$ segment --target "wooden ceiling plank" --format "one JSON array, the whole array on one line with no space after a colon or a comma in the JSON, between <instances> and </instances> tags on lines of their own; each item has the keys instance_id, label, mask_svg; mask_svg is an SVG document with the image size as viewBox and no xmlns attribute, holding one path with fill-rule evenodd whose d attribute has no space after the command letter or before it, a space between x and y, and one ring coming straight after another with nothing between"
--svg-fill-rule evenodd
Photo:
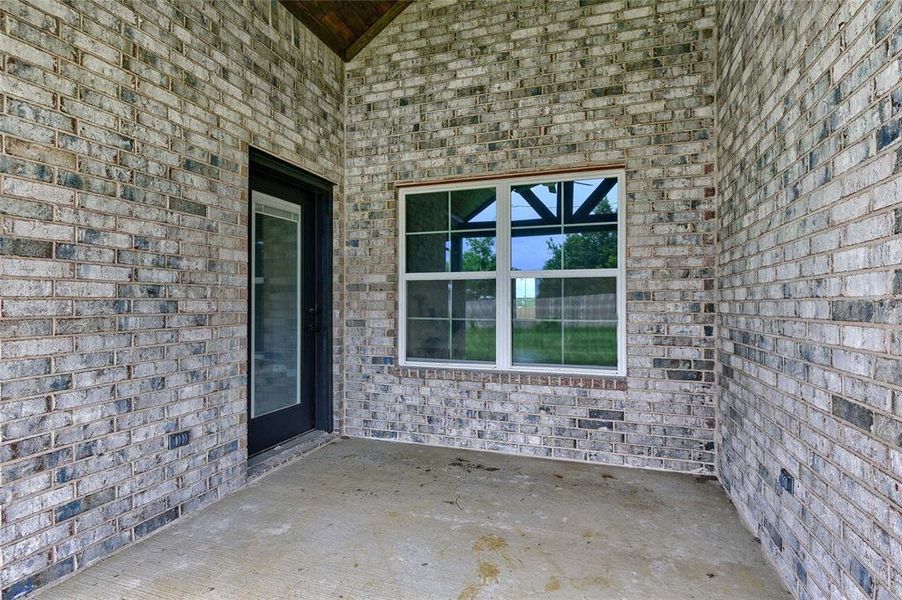
<instances>
[{"instance_id":1,"label":"wooden ceiling plank","mask_svg":"<svg viewBox=\"0 0 902 600\"><path fill-rule=\"evenodd\" d=\"M331 0L279 0L297 19L333 51L346 62L350 60L414 0L345 0L338 2Z\"/></svg>"},{"instance_id":2,"label":"wooden ceiling plank","mask_svg":"<svg viewBox=\"0 0 902 600\"><path fill-rule=\"evenodd\" d=\"M349 46L364 32L368 30L372 23L382 15L383 11L378 3L360 3L354 2L346 1L342 3L341 10L335 11L336 15L343 20L350 30L354 32L353 39L346 45Z\"/></svg>"},{"instance_id":3,"label":"wooden ceiling plank","mask_svg":"<svg viewBox=\"0 0 902 600\"><path fill-rule=\"evenodd\" d=\"M342 57L346 63L351 60L408 6L414 1L412 0L398 0L352 44L346 50Z\"/></svg>"},{"instance_id":4,"label":"wooden ceiling plank","mask_svg":"<svg viewBox=\"0 0 902 600\"><path fill-rule=\"evenodd\" d=\"M287 8L295 17L334 52L343 58L345 50L344 42L325 24L320 19L320 15L313 12L310 8L309 3L298 0L280 0L281 4Z\"/></svg>"}]
</instances>

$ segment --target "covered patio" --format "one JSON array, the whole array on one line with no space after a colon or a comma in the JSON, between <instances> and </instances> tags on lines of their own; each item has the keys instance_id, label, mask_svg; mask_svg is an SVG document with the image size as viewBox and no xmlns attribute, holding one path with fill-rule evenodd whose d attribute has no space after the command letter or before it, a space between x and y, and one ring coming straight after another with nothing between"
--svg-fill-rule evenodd
<instances>
[{"instance_id":1,"label":"covered patio","mask_svg":"<svg viewBox=\"0 0 902 600\"><path fill-rule=\"evenodd\" d=\"M406 598L607 598L677 600L765 600L789 598L715 479L442 448L355 439L339 439L260 478L232 496L40 594L43 600L146 598Z\"/></svg>"},{"instance_id":2,"label":"covered patio","mask_svg":"<svg viewBox=\"0 0 902 600\"><path fill-rule=\"evenodd\" d=\"M3 599L350 599L473 600L559 597L607 600L902 600L902 0L0 0L0 591Z\"/></svg>"}]
</instances>

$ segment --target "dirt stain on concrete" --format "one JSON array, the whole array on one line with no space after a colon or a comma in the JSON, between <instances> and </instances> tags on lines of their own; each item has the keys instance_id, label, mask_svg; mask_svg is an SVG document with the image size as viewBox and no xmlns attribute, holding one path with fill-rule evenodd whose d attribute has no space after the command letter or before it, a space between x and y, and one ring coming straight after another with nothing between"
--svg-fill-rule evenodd
<instances>
[{"instance_id":1,"label":"dirt stain on concrete","mask_svg":"<svg viewBox=\"0 0 902 600\"><path fill-rule=\"evenodd\" d=\"M611 585L609 580L605 577L596 575L573 579L570 582L575 589L579 591L583 591L597 587L608 587Z\"/></svg>"},{"instance_id":2,"label":"dirt stain on concrete","mask_svg":"<svg viewBox=\"0 0 902 600\"><path fill-rule=\"evenodd\" d=\"M483 586L476 584L469 584L462 590L458 597L458 600L475 600L478 594L481 590Z\"/></svg>"},{"instance_id":3,"label":"dirt stain on concrete","mask_svg":"<svg viewBox=\"0 0 902 600\"><path fill-rule=\"evenodd\" d=\"M508 542L503 538L493 534L487 534L480 537L473 545L473 549L476 551L492 551L502 553L508 549Z\"/></svg>"},{"instance_id":4,"label":"dirt stain on concrete","mask_svg":"<svg viewBox=\"0 0 902 600\"><path fill-rule=\"evenodd\" d=\"M479 579L479 583L470 583L459 593L458 600L474 600L487 585L497 583L501 572L497 565L480 558L477 565L476 574ZM485 534L474 542L472 548L476 553L489 552L497 554L511 562L507 552L509 547L506 539L494 534Z\"/></svg>"},{"instance_id":5,"label":"dirt stain on concrete","mask_svg":"<svg viewBox=\"0 0 902 600\"><path fill-rule=\"evenodd\" d=\"M500 571L497 565L484 561L479 561L477 569L477 574L482 580L482 584L486 585L490 583L497 583Z\"/></svg>"},{"instance_id":6,"label":"dirt stain on concrete","mask_svg":"<svg viewBox=\"0 0 902 600\"><path fill-rule=\"evenodd\" d=\"M560 590L561 586L560 579L556 576L551 576L548 581L544 587L544 590L546 593L555 591Z\"/></svg>"},{"instance_id":7,"label":"dirt stain on concrete","mask_svg":"<svg viewBox=\"0 0 902 600\"><path fill-rule=\"evenodd\" d=\"M503 558L509 566L513 567L514 563L508 543L504 538L494 534L487 534L482 536L473 543L473 550L476 552L491 552Z\"/></svg>"},{"instance_id":8,"label":"dirt stain on concrete","mask_svg":"<svg viewBox=\"0 0 902 600\"><path fill-rule=\"evenodd\" d=\"M473 463L464 458L457 457L454 461L450 462L448 466L453 466L460 467L466 470L467 473L471 473L474 470L480 470L488 472L494 472L500 469L497 467L490 467L483 465L480 463Z\"/></svg>"},{"instance_id":9,"label":"dirt stain on concrete","mask_svg":"<svg viewBox=\"0 0 902 600\"><path fill-rule=\"evenodd\" d=\"M477 583L471 583L464 587L458 596L458 600L475 600L481 591L490 584L497 583L500 575L500 570L496 564L481 560L478 563L476 571L477 577L481 580Z\"/></svg>"}]
</instances>

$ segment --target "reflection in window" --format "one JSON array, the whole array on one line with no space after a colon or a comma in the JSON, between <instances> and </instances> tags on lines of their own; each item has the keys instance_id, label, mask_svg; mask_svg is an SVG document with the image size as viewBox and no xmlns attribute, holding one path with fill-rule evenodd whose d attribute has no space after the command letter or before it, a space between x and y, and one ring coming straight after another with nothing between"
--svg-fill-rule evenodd
<instances>
[{"instance_id":1,"label":"reflection in window","mask_svg":"<svg viewBox=\"0 0 902 600\"><path fill-rule=\"evenodd\" d=\"M452 230L469 229L495 229L497 220L496 209L496 193L494 188L451 191L450 196L450 226Z\"/></svg>"},{"instance_id":2,"label":"reflection in window","mask_svg":"<svg viewBox=\"0 0 902 600\"><path fill-rule=\"evenodd\" d=\"M515 364L578 365L613 366L617 365L617 327L616 278L516 278L513 287L512 357Z\"/></svg>"},{"instance_id":3,"label":"reflection in window","mask_svg":"<svg viewBox=\"0 0 902 600\"><path fill-rule=\"evenodd\" d=\"M450 259L451 271L457 272L464 271L470 272L475 271L494 271L496 267L496 253L494 232L474 232L458 233L451 233Z\"/></svg>"},{"instance_id":4,"label":"reflection in window","mask_svg":"<svg viewBox=\"0 0 902 600\"><path fill-rule=\"evenodd\" d=\"M399 320L407 346L402 361L487 363L499 369L563 370L567 367L615 369L621 374L625 316L618 311L618 287L622 287L623 268L618 251L621 245L623 181L616 176L582 175L551 177L530 184L526 178L479 182L478 187L450 186L447 190L402 192L401 199L405 217L402 232L406 259L401 276L405 310ZM496 312L505 318L498 322Z\"/></svg>"},{"instance_id":5,"label":"reflection in window","mask_svg":"<svg viewBox=\"0 0 902 600\"><path fill-rule=\"evenodd\" d=\"M578 227L565 227L562 244L550 246L551 259L546 268L581 269L616 268L618 247L616 225L604 225L598 226L591 225Z\"/></svg>"},{"instance_id":6,"label":"reflection in window","mask_svg":"<svg viewBox=\"0 0 902 600\"><path fill-rule=\"evenodd\" d=\"M511 270L528 271L556 269L561 269L561 254L560 250L566 238L560 233L560 229L540 228L529 228L522 230L513 230L511 241Z\"/></svg>"},{"instance_id":7,"label":"reflection in window","mask_svg":"<svg viewBox=\"0 0 902 600\"><path fill-rule=\"evenodd\" d=\"M483 361L495 361L495 279L480 279L475 280L442 280L408 281L407 286L407 357L413 359Z\"/></svg>"},{"instance_id":8,"label":"reflection in window","mask_svg":"<svg viewBox=\"0 0 902 600\"><path fill-rule=\"evenodd\" d=\"M448 192L431 192L420 194L413 194L407 197L405 217L406 221L406 229L407 233L436 232L447 231L448 217Z\"/></svg>"},{"instance_id":9,"label":"reflection in window","mask_svg":"<svg viewBox=\"0 0 902 600\"><path fill-rule=\"evenodd\" d=\"M408 195L405 202L406 240L406 273L430 273L480 271L494 271L496 267L496 188L477 189L446 192L434 192Z\"/></svg>"},{"instance_id":10,"label":"reflection in window","mask_svg":"<svg viewBox=\"0 0 902 600\"><path fill-rule=\"evenodd\" d=\"M560 223L560 216L561 198L560 193L561 187L559 183L543 183L530 185L515 186L511 187L511 222L513 227L533 225L544 225Z\"/></svg>"},{"instance_id":11,"label":"reflection in window","mask_svg":"<svg viewBox=\"0 0 902 600\"><path fill-rule=\"evenodd\" d=\"M444 272L448 270L450 255L450 246L447 233L421 233L416 234L407 234L406 239L407 272L415 273Z\"/></svg>"},{"instance_id":12,"label":"reflection in window","mask_svg":"<svg viewBox=\"0 0 902 600\"><path fill-rule=\"evenodd\" d=\"M605 178L603 179L580 180L565 183L565 210L564 224L591 223L616 223L618 207L617 178Z\"/></svg>"},{"instance_id":13,"label":"reflection in window","mask_svg":"<svg viewBox=\"0 0 902 600\"><path fill-rule=\"evenodd\" d=\"M522 271L617 268L617 178L600 178L523 186L513 186L511 194L511 270Z\"/></svg>"}]
</instances>

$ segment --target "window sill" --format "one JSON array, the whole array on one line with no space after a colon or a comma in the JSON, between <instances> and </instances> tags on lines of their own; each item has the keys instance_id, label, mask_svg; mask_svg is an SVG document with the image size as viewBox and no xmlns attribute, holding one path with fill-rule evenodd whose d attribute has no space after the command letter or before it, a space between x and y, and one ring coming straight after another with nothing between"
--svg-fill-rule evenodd
<instances>
[{"instance_id":1,"label":"window sill","mask_svg":"<svg viewBox=\"0 0 902 600\"><path fill-rule=\"evenodd\" d=\"M615 371L588 370L516 369L496 369L485 365L425 363L408 362L394 367L393 373L401 377L494 383L505 383L539 385L559 385L573 387L581 387L625 390L627 386L626 374L619 374Z\"/></svg>"},{"instance_id":2,"label":"window sill","mask_svg":"<svg viewBox=\"0 0 902 600\"><path fill-rule=\"evenodd\" d=\"M399 367L406 368L475 371L494 373L508 373L545 376L607 377L625 378L625 373L620 373L615 369L585 369L565 367L558 368L539 365L535 367L521 367L515 366L508 369L498 369L487 364L471 363L444 363L408 361L399 363Z\"/></svg>"}]
</instances>

